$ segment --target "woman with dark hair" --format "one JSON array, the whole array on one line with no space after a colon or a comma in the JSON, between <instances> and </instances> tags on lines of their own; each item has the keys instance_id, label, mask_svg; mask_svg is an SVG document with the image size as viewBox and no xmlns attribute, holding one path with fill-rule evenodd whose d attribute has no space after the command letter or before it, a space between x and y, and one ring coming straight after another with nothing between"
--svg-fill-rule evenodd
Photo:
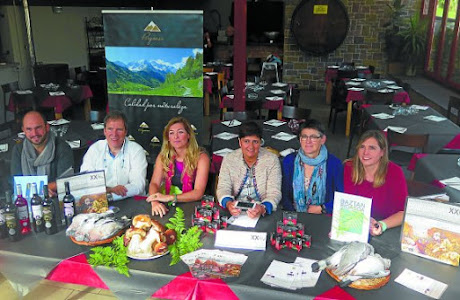
<instances>
[{"instance_id":1,"label":"woman with dark hair","mask_svg":"<svg viewBox=\"0 0 460 300\"><path fill-rule=\"evenodd\" d=\"M333 208L334 194L335 191L343 192L343 169L342 162L336 157L329 153L325 145L326 139L325 130L323 126L319 121L313 120L308 120L301 124L298 135L301 147L296 153L292 153L285 157L282 164L283 176L282 192L283 194L282 202L284 210L293 210L301 212L306 212L314 214L331 213Z\"/></svg>"},{"instance_id":2,"label":"woman with dark hair","mask_svg":"<svg viewBox=\"0 0 460 300\"><path fill-rule=\"evenodd\" d=\"M185 202L196 201L202 198L207 184L210 162L209 158L205 151L198 146L194 132L188 120L181 117L173 117L166 126L163 132L163 142L161 151L156 160L154 170L149 187L149 196L146 200L152 204L152 215L158 215L161 217L166 214L168 210L164 202Z\"/></svg>"},{"instance_id":3,"label":"woman with dark hair","mask_svg":"<svg viewBox=\"0 0 460 300\"><path fill-rule=\"evenodd\" d=\"M281 170L279 161L276 155L261 147L263 145L262 132L261 128L254 122L249 122L241 125L239 133L239 142L240 148L226 155L223 160L219 175L219 179L216 194L218 200L222 207L227 208L232 215L237 217L242 211L235 206L235 200L245 202L256 202L255 207L246 211L249 217L254 218L268 214L276 210L278 204L281 199Z\"/></svg>"},{"instance_id":4,"label":"woman with dark hair","mask_svg":"<svg viewBox=\"0 0 460 300\"><path fill-rule=\"evenodd\" d=\"M388 146L386 138L381 131L373 130L369 130L362 134L359 140L356 148L356 152L353 158L346 161L344 169L344 189L346 193L372 198L372 202L370 231L371 235L380 235L388 228L396 227L401 225L403 219L405 203L408 193L406 181L401 167L388 160Z\"/></svg>"}]
</instances>

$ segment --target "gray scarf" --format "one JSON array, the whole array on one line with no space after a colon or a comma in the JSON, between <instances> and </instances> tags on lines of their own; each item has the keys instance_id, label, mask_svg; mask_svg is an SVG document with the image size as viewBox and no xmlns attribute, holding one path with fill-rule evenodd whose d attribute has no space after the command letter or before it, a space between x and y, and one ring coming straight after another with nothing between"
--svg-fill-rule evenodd
<instances>
[{"instance_id":1,"label":"gray scarf","mask_svg":"<svg viewBox=\"0 0 460 300\"><path fill-rule=\"evenodd\" d=\"M48 134L48 139L45 147L43 151L38 156L33 144L27 139L24 139L21 160L22 171L23 175L50 175L50 163L54 160L55 154L55 138L54 134Z\"/></svg>"}]
</instances>

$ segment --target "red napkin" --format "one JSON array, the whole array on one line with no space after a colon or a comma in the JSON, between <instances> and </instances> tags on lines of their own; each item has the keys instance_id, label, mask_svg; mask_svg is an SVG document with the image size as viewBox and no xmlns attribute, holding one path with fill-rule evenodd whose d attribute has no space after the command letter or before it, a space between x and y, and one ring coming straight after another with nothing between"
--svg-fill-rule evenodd
<instances>
[{"instance_id":1,"label":"red napkin","mask_svg":"<svg viewBox=\"0 0 460 300\"><path fill-rule=\"evenodd\" d=\"M46 279L59 282L83 285L91 287L104 289L109 290L107 286L88 263L85 254L81 254L76 256L66 259L59 263L48 275Z\"/></svg>"},{"instance_id":2,"label":"red napkin","mask_svg":"<svg viewBox=\"0 0 460 300\"><path fill-rule=\"evenodd\" d=\"M314 298L316 300L352 300L356 299L343 289L336 285L331 289L319 295Z\"/></svg>"},{"instance_id":3,"label":"red napkin","mask_svg":"<svg viewBox=\"0 0 460 300\"><path fill-rule=\"evenodd\" d=\"M177 277L154 293L151 297L166 299L176 300L211 300L216 299L235 300L239 299L222 279L203 280L199 280L193 277L190 272L177 276Z\"/></svg>"}]
</instances>

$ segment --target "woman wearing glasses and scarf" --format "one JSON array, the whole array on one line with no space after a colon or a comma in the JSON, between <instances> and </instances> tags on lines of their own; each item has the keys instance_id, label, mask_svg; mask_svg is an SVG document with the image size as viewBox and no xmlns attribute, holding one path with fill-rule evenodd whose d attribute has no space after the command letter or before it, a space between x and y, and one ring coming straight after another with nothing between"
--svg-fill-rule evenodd
<instances>
[{"instance_id":1,"label":"woman wearing glasses and scarf","mask_svg":"<svg viewBox=\"0 0 460 300\"><path fill-rule=\"evenodd\" d=\"M210 165L210 161L208 156L203 149L198 146L194 132L189 121L182 117L174 117L167 124L163 132L163 142L161 151L156 160L154 170L149 187L149 196L146 201L151 202L152 210L152 215L164 216L167 212L167 202L187 202L200 200L203 196L206 187Z\"/></svg>"},{"instance_id":2,"label":"woman wearing glasses and scarf","mask_svg":"<svg viewBox=\"0 0 460 300\"><path fill-rule=\"evenodd\" d=\"M248 217L254 218L268 214L276 210L278 204L281 199L281 170L279 161L276 155L261 147L263 143L262 136L262 130L255 122L248 122L240 126L239 137L239 142L240 148L226 155L223 160L219 175L219 179L216 194L218 200L222 207L227 208L233 216L239 215L242 211L235 206L236 201L256 203L255 207L247 210Z\"/></svg>"},{"instance_id":3,"label":"woman wearing glasses and scarf","mask_svg":"<svg viewBox=\"0 0 460 300\"><path fill-rule=\"evenodd\" d=\"M318 121L314 120L308 120L301 124L299 130L299 138L301 147L296 153L292 153L284 158L282 166L283 171L282 192L283 193L282 202L283 208L287 210L317 214L331 213L333 208L334 192L336 191L343 192L343 166L341 161L336 157L329 153L325 145L326 139L324 126Z\"/></svg>"}]
</instances>

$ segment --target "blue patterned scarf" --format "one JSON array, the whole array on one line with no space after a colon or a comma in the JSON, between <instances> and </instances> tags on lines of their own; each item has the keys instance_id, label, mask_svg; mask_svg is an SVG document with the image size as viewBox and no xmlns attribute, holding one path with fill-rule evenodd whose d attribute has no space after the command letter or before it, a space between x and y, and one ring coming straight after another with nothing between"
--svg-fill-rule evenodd
<instances>
[{"instance_id":1,"label":"blue patterned scarf","mask_svg":"<svg viewBox=\"0 0 460 300\"><path fill-rule=\"evenodd\" d=\"M326 180L327 176L326 171L326 165L328 154L327 148L322 144L319 155L315 158L310 158L304 154L303 150L300 148L296 156L294 164L293 185L294 206L296 207L296 211L302 212L306 212L309 205L320 205L325 202L326 192ZM308 191L305 191L304 178L304 164L315 167L310 180Z\"/></svg>"}]
</instances>

